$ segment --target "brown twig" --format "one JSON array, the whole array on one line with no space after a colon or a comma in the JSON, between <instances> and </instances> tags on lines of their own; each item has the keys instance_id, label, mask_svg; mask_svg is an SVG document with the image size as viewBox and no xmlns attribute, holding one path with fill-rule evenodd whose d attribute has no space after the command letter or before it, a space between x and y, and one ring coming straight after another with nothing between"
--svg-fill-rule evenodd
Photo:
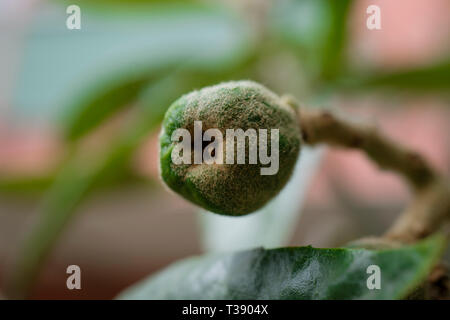
<instances>
[{"instance_id":1,"label":"brown twig","mask_svg":"<svg viewBox=\"0 0 450 320\"><path fill-rule=\"evenodd\" d=\"M412 202L398 219L394 223L384 236L387 239L405 242L411 242L425 237L440 229L450 220L450 188L447 181L437 179L437 180L417 190L414 198Z\"/></svg>"},{"instance_id":2,"label":"brown twig","mask_svg":"<svg viewBox=\"0 0 450 320\"><path fill-rule=\"evenodd\" d=\"M415 194L414 200L383 237L384 239L402 242L412 242L422 238L436 231L450 219L450 186L448 182L441 178L427 163L420 154L409 150L382 135L374 128L354 124L347 120L339 118L328 111L320 110L312 110L301 108L294 98L287 96L282 99L298 111L298 116L304 142L309 145L326 144L342 147L359 149L382 168L394 171L402 175L411 185Z\"/></svg>"}]
</instances>

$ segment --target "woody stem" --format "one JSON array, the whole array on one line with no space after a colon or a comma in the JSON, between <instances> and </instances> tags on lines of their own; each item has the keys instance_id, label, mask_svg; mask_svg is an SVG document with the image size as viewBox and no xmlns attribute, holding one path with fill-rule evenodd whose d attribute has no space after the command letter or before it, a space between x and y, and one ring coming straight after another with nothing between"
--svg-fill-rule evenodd
<instances>
[{"instance_id":1,"label":"woody stem","mask_svg":"<svg viewBox=\"0 0 450 320\"><path fill-rule=\"evenodd\" d=\"M312 110L301 108L294 98L287 96L282 99L297 110L299 122L304 142L309 145L326 144L339 147L359 149L383 169L394 171L403 176L410 184L415 194L413 201L387 232L384 236L385 239L409 242L422 238L434 232L450 219L450 185L433 170L421 155L413 151L409 150L385 137L374 128L355 124L340 118L328 111L320 110Z\"/></svg>"}]
</instances>

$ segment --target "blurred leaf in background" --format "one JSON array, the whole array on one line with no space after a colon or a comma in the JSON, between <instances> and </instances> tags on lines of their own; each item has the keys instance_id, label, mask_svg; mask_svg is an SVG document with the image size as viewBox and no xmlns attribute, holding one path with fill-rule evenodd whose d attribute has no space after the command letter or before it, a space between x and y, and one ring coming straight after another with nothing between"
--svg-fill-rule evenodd
<instances>
[{"instance_id":1,"label":"blurred leaf in background","mask_svg":"<svg viewBox=\"0 0 450 320\"><path fill-rule=\"evenodd\" d=\"M396 90L401 92L416 93L420 94L427 93L436 93L449 97L450 87L450 59L435 62L429 65L393 72L385 72L366 75L354 75L343 80L342 89L350 89L354 91L365 91L377 89L381 89Z\"/></svg>"},{"instance_id":2,"label":"blurred leaf in background","mask_svg":"<svg viewBox=\"0 0 450 320\"><path fill-rule=\"evenodd\" d=\"M24 108L28 106L54 108L64 106L63 111L70 114L63 126L67 138L74 139L86 134L123 107L135 105L134 114L122 130L118 131L113 141L105 151L90 153L74 147L45 199L38 222L28 235L13 272L10 288L11 296L24 296L36 277L40 266L65 225L76 212L79 204L100 184L109 184L129 167L130 159L145 137L158 126L167 107L182 93L224 79L235 71L250 55L251 47L246 39L245 25L238 23L230 13L218 7L183 4L175 6L163 5L127 8L127 5L83 7L83 14L87 17L82 28L83 32L74 37L55 25L63 16L62 8L56 6L43 13L45 19L38 21L36 29L49 36L46 42L42 40L43 35L38 32L30 39L30 55L25 58L24 76L25 83L19 84L20 100L16 103ZM39 74L45 74L47 82L35 77ZM62 68L69 63L73 68ZM50 52L52 56L43 59ZM45 109L38 112L45 115Z\"/></svg>"},{"instance_id":3,"label":"blurred leaf in background","mask_svg":"<svg viewBox=\"0 0 450 320\"><path fill-rule=\"evenodd\" d=\"M27 40L14 102L22 116L56 119L74 111L67 108L76 108L77 101L84 96L94 96L95 89L100 89L109 83L117 84L131 82L137 73L152 73L156 69L186 61L203 67L220 68L239 60L249 50L248 33L244 24L229 12L218 6L186 3L180 4L154 4L94 3L85 1L81 4L83 15L83 24L81 30L68 30L65 25L66 15L64 6L51 3L40 7Z\"/></svg>"},{"instance_id":4,"label":"blurred leaf in background","mask_svg":"<svg viewBox=\"0 0 450 320\"><path fill-rule=\"evenodd\" d=\"M282 0L278 5L274 6L271 15L271 26L275 35L290 44L302 59L310 75L310 79L318 84L323 81L329 81L337 77L344 67L344 50L347 39L347 21L351 0L338 1L322 0Z\"/></svg>"}]
</instances>

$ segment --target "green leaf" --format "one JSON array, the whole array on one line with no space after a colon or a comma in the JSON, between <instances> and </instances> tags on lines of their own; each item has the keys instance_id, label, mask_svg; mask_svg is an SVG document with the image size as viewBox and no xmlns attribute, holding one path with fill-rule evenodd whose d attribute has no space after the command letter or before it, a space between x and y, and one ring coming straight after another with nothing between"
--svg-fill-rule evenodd
<instances>
[{"instance_id":1,"label":"green leaf","mask_svg":"<svg viewBox=\"0 0 450 320\"><path fill-rule=\"evenodd\" d=\"M290 44L305 50L315 51L319 48L326 38L328 30L330 26L330 14L326 0L280 0L271 8L270 17L270 26L278 37Z\"/></svg>"},{"instance_id":2,"label":"green leaf","mask_svg":"<svg viewBox=\"0 0 450 320\"><path fill-rule=\"evenodd\" d=\"M347 88L360 90L361 89L375 89L380 88L384 89L407 90L414 92L441 91L445 93L448 93L450 89L450 60L445 60L429 66L425 66L407 70L381 74L376 74L361 76L354 76L345 80L342 84L344 89Z\"/></svg>"},{"instance_id":3,"label":"green leaf","mask_svg":"<svg viewBox=\"0 0 450 320\"><path fill-rule=\"evenodd\" d=\"M134 117L123 130L119 130L113 144L107 147L105 152L95 155L86 155L75 147L45 198L37 222L28 234L13 266L8 292L11 297L23 297L27 295L45 260L64 228L78 211L78 207L100 185L109 184L127 172L130 160L138 146L159 124L167 107L180 95L193 89L222 80L240 68L252 47L243 41L246 33L239 22L221 9L208 7L176 4L151 7L139 7L127 12L126 6L97 6L91 10L83 5L84 27L78 34L56 28L54 24L63 21L64 11L55 10L40 17L40 28L32 36L30 55L26 57L24 82L19 85L22 101L36 107L43 105L65 105L65 100L75 92L83 92L82 97L76 96L73 104L79 113L69 125L67 130L73 138L81 136L128 103L136 102ZM182 68L160 77L146 71L182 64ZM47 78L43 81L35 78L35 74L45 74ZM117 75L110 81L103 82L110 75ZM51 68L47 65L41 61L51 62ZM58 18L51 14L59 11ZM153 81L147 82L148 73ZM59 99L52 96L57 91ZM52 19L42 19L49 15Z\"/></svg>"},{"instance_id":4,"label":"green leaf","mask_svg":"<svg viewBox=\"0 0 450 320\"><path fill-rule=\"evenodd\" d=\"M194 71L188 68L181 67L150 85L140 93L136 108L137 113L131 122L124 129L119 132L114 142L105 153L91 157L87 157L83 153L79 154L75 153L66 163L48 192L42 205L38 222L29 233L18 255L18 260L15 264L8 292L11 297L24 297L32 285L42 265L64 228L78 211L79 205L90 196L99 186L110 185L128 173L131 158L136 150L150 133L158 127L168 106L183 93L191 91L194 87L200 87L214 83L221 79L225 79L239 69L239 65L230 65L226 73L217 73Z\"/></svg>"},{"instance_id":5,"label":"green leaf","mask_svg":"<svg viewBox=\"0 0 450 320\"><path fill-rule=\"evenodd\" d=\"M260 247L270 248L282 246L287 244L293 232L301 212L301 207L310 181L315 171L323 152L319 149L312 149L304 146L291 179L279 195L272 201L263 208L252 214L238 218L225 216L203 211L199 213L199 220L201 229L202 243L205 250L211 252L215 252L232 251Z\"/></svg>"},{"instance_id":6,"label":"green leaf","mask_svg":"<svg viewBox=\"0 0 450 320\"><path fill-rule=\"evenodd\" d=\"M136 128L130 127L130 132L125 135L99 159L92 164L88 165L76 157L68 161L45 196L45 200L40 209L39 219L28 234L23 245L19 250L18 259L15 263L8 287L8 293L10 297L23 298L27 295L39 272L42 265L62 231L76 213L79 206L97 186L120 176L124 171L125 166L129 163L130 157L135 149L139 144L144 135L157 125L157 121L149 121L149 124L136 123Z\"/></svg>"},{"instance_id":7,"label":"green leaf","mask_svg":"<svg viewBox=\"0 0 450 320\"><path fill-rule=\"evenodd\" d=\"M341 1L327 0L331 11L330 19L331 19L325 43L322 50L321 73L321 80L332 80L342 71L344 63L344 50L347 40L347 25L349 9L352 2L351 0L339 0Z\"/></svg>"},{"instance_id":8,"label":"green leaf","mask_svg":"<svg viewBox=\"0 0 450 320\"><path fill-rule=\"evenodd\" d=\"M270 22L270 26L273 30L275 35L295 48L295 50L299 55L313 80L326 81L333 80L342 70L344 66L344 50L347 40L347 28L348 14L352 1L348 0L280 0L272 9Z\"/></svg>"},{"instance_id":9,"label":"green leaf","mask_svg":"<svg viewBox=\"0 0 450 320\"><path fill-rule=\"evenodd\" d=\"M153 90L152 94L155 104L145 99L141 103L141 107L136 110L140 112L135 118L123 131L119 132L116 140L105 153L93 159L84 159L83 154L79 158L76 154L71 157L63 167L47 194L40 210L39 219L27 236L16 261L8 288L9 295L13 297L23 297L27 294L48 254L64 228L76 213L79 206L98 186L110 183L121 176L127 170L130 160L136 149L147 135L158 126L170 102L174 100L178 91L174 92L167 82L168 77L159 80L165 84L165 90ZM154 86L160 89L160 85L157 81Z\"/></svg>"},{"instance_id":10,"label":"green leaf","mask_svg":"<svg viewBox=\"0 0 450 320\"><path fill-rule=\"evenodd\" d=\"M23 117L32 121L58 121L62 118L66 119L72 115L92 115L92 120L85 116L74 119L68 125L74 124L74 129L63 130L70 132L85 131L100 120L103 116L108 117L118 106L123 107L123 102L131 102L139 88L139 79L147 74L150 78L154 79L158 70L188 62L201 68L226 68L230 63L239 59L252 48L248 40L248 30L244 22L217 4L173 3L148 3L144 2L132 5L127 2L114 3L87 1L80 4L82 11L82 22L80 30L68 30L65 25L67 17L66 6L55 1L38 7L24 43L24 54L21 60L21 67L13 98L16 113ZM79 114L76 108L82 108ZM77 4L76 0L69 4Z\"/></svg>"},{"instance_id":11,"label":"green leaf","mask_svg":"<svg viewBox=\"0 0 450 320\"><path fill-rule=\"evenodd\" d=\"M212 255L190 258L174 264L165 270L134 286L119 295L118 299L399 299L407 297L415 288L421 284L440 257L445 245L445 238L439 235L427 239L417 244L396 249L375 251L362 249L320 249L309 247L297 247L266 250L257 249L230 254ZM381 273L381 289L370 290L367 286L368 273L367 268L371 265L379 266Z\"/></svg>"},{"instance_id":12,"label":"green leaf","mask_svg":"<svg viewBox=\"0 0 450 320\"><path fill-rule=\"evenodd\" d=\"M65 122L63 126L64 131L63 134L68 140L76 140L100 124L110 116L116 112L126 107L136 100L138 96L145 86L149 84L151 77L149 74L130 76L125 79L118 77L114 77L120 79L112 84L111 81L99 81L96 86L88 88L84 91L72 105L68 108L71 112L67 114ZM161 76L160 73L152 76L154 77Z\"/></svg>"},{"instance_id":13,"label":"green leaf","mask_svg":"<svg viewBox=\"0 0 450 320\"><path fill-rule=\"evenodd\" d=\"M4 177L0 176L0 193L11 194L22 194L20 195L29 194L36 194L40 193L50 186L54 178L54 173L45 175L28 177L23 176L17 177Z\"/></svg>"}]
</instances>

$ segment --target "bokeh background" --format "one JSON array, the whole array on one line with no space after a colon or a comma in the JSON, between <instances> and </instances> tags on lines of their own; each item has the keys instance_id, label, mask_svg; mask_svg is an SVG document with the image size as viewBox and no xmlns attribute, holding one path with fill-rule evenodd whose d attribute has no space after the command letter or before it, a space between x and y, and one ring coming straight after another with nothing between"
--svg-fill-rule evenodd
<instances>
[{"instance_id":1,"label":"bokeh background","mask_svg":"<svg viewBox=\"0 0 450 320\"><path fill-rule=\"evenodd\" d=\"M450 69L450 2L446 0L324 0L120 1L78 1L0 0L0 295L6 296L8 285L21 269L19 264L37 252L44 257L32 289L30 298L87 299L110 299L127 286L179 259L207 251L230 250L254 246L307 245L332 248L363 236L382 234L412 197L408 186L395 174L381 171L357 151L316 148L303 150L298 170L286 191L264 211L238 221L199 213L199 209L166 190L158 180L157 157L157 135L164 110L179 96L193 89L231 79L251 79L261 82L279 94L292 93L307 107L324 107L351 114L355 121L376 125L389 137L420 152L444 175L450 175L450 111L449 107ZM82 272L82 290L66 289L66 267L72 264L80 265ZM81 30L68 30L66 8L71 3L81 7ZM381 30L368 30L366 8L373 3L381 8Z\"/></svg>"}]
</instances>

